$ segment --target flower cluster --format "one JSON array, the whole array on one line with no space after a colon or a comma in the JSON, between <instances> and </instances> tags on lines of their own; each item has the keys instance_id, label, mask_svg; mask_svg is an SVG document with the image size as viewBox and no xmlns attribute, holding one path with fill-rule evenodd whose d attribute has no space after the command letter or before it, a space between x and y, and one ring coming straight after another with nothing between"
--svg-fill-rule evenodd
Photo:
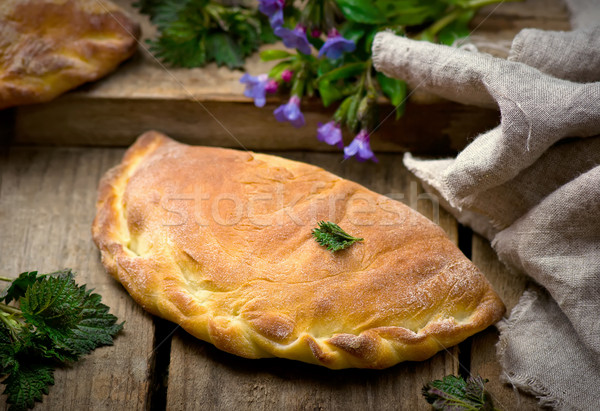
<instances>
[{"instance_id":1,"label":"flower cluster","mask_svg":"<svg viewBox=\"0 0 600 411\"><path fill-rule=\"evenodd\" d=\"M276 92L281 84L291 86L291 96L288 102L277 107L274 111L275 118L281 122L288 122L295 127L301 127L305 125L305 119L300 107L302 98L306 91L306 71L310 70L309 59L313 58L311 45L318 49L317 58L335 60L342 58L343 54L353 52L357 46L354 42L343 37L335 27L327 27L334 19L329 16L325 16L319 20L323 22L321 27L315 26L313 20L305 22L301 20L293 29L284 27L284 17L283 12L286 0L259 0L259 11L267 16L274 33L279 37L287 48L295 49L299 52L293 63L279 72L276 78L271 78L266 74L255 76L245 73L239 81L247 86L243 95L253 98L256 106L261 107L265 105L266 99L266 94ZM360 161L370 160L377 161L370 147L369 136L366 129L361 130L349 146L344 147L340 121L333 120L325 124L320 123L316 134L318 140L337 147L344 150L345 158L355 157ZM327 37L324 41L320 39L323 32L328 32ZM306 30L311 23L310 40Z\"/></svg>"},{"instance_id":2,"label":"flower cluster","mask_svg":"<svg viewBox=\"0 0 600 411\"><path fill-rule=\"evenodd\" d=\"M244 74L239 81L246 86L244 93L259 107L265 106L267 95L277 93L289 95L289 101L273 111L276 119L301 128L305 123L300 104L311 96L319 97L324 107L337 106L330 122L317 125L317 140L344 150L345 157L354 157L360 161L376 159L370 147L370 134L375 128L380 104L392 104L396 120L402 116L409 93L406 82L401 79L388 77L374 68L372 61L372 48L376 33L386 30L401 36L450 45L471 32L469 24L479 7L507 0L429 0L425 1L325 0L258 0L254 2L211 0L139 0L134 3L157 27L157 38L150 41L152 54L164 62L177 67L202 67L212 62L234 69L243 68L246 59L263 45L280 40L289 50L270 48L259 53L262 61L277 61L266 74L254 75ZM344 148L343 129L355 135L354 140Z\"/></svg>"}]
</instances>

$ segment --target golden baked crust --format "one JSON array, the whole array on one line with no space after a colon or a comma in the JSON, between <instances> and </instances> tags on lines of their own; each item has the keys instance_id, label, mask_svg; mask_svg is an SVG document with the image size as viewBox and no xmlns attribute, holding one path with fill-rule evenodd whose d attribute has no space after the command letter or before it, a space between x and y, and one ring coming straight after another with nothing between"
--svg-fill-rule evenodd
<instances>
[{"instance_id":1,"label":"golden baked crust","mask_svg":"<svg viewBox=\"0 0 600 411\"><path fill-rule=\"evenodd\" d=\"M186 331L228 352L250 358L278 356L336 368L384 368L406 360L425 360L444 347L452 346L500 319L505 308L482 274L446 236L442 229L406 206L314 166L268 155L226 149L183 145L156 132L147 132L128 150L121 164L108 172L100 182L96 216L92 232L106 268L146 311L180 324ZM332 221L364 241L334 254L319 246L310 233L320 219Z\"/></svg>"},{"instance_id":2,"label":"golden baked crust","mask_svg":"<svg viewBox=\"0 0 600 411\"><path fill-rule=\"evenodd\" d=\"M99 78L114 70L118 64L132 55L136 49L136 39L140 33L139 25L128 18L123 10L106 0L1 0L0 5L0 109L12 106L47 101L74 87Z\"/></svg>"}]
</instances>

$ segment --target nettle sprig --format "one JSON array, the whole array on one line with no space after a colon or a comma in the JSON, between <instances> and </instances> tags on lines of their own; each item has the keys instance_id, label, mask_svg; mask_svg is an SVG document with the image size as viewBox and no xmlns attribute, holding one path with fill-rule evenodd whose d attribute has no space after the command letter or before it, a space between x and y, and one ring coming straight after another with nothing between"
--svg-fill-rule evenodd
<instances>
[{"instance_id":1,"label":"nettle sprig","mask_svg":"<svg viewBox=\"0 0 600 411\"><path fill-rule=\"evenodd\" d=\"M149 41L150 49L156 57L173 66L186 67L201 67L214 61L218 66L226 65L230 69L242 69L246 58L257 50L261 44L271 43L277 40L264 16L254 7L250 7L242 3L231 5L209 0L141 0L134 4L144 13L148 14L160 33L157 38Z\"/></svg>"},{"instance_id":2,"label":"nettle sprig","mask_svg":"<svg viewBox=\"0 0 600 411\"><path fill-rule=\"evenodd\" d=\"M440 380L436 380L426 383L422 389L422 394L428 403L431 404L433 410L452 411L501 411L494 406L491 394L484 387L488 380L478 376L472 376L465 379L460 376L449 375Z\"/></svg>"},{"instance_id":3,"label":"nettle sprig","mask_svg":"<svg viewBox=\"0 0 600 411\"><path fill-rule=\"evenodd\" d=\"M54 382L53 374L56 367L74 362L99 347L105 345L112 345L113 337L122 329L123 323L117 323L117 318L108 312L109 308L101 302L101 296L75 283L73 273L69 269L48 274L39 274L35 272L22 273L17 279L0 278L11 283L0 295L0 372L10 410L23 410L34 407L35 401L41 401L43 396Z\"/></svg>"}]
</instances>

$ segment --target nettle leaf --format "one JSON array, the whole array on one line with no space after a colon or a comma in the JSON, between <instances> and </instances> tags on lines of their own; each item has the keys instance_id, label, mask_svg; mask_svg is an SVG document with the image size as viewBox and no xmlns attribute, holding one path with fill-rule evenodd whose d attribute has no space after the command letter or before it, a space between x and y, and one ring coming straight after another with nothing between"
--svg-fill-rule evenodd
<instances>
[{"instance_id":1,"label":"nettle leaf","mask_svg":"<svg viewBox=\"0 0 600 411\"><path fill-rule=\"evenodd\" d=\"M208 36L206 40L207 54L209 59L214 59L218 66L225 65L231 69L242 68L244 63L243 54L242 50L239 47L227 33L215 33Z\"/></svg>"},{"instance_id":2,"label":"nettle leaf","mask_svg":"<svg viewBox=\"0 0 600 411\"><path fill-rule=\"evenodd\" d=\"M116 324L117 318L108 313L108 307L101 303L101 297L97 294L93 294L83 286L79 286L74 282L73 273L54 277L47 277L29 287L25 295L21 300L21 310L26 321L36 327L36 337L42 347L44 337L47 336L54 344L53 351L47 356L55 356L61 359L76 359L80 356L88 353L99 346L112 344L112 337L122 328L122 324Z\"/></svg>"},{"instance_id":3,"label":"nettle leaf","mask_svg":"<svg viewBox=\"0 0 600 411\"><path fill-rule=\"evenodd\" d=\"M29 286L42 279L43 275L38 276L37 270L32 272L25 272L20 274L17 278L13 280L9 287L5 289L0 297L0 301L4 301L8 304L13 300L17 301L24 295L26 290Z\"/></svg>"},{"instance_id":4,"label":"nettle leaf","mask_svg":"<svg viewBox=\"0 0 600 411\"><path fill-rule=\"evenodd\" d=\"M6 306L0 307L0 377L5 387L4 393L11 410L24 410L33 407L36 401L41 401L43 395L48 393L49 385L54 383L53 375L54 367L60 364L78 360L81 356L103 345L111 345L113 336L121 330L123 324L116 324L117 318L108 313L109 308L101 302L101 296L75 283L72 271L68 269L48 274L24 273L19 277L25 290L19 298L20 311ZM18 292L12 292L13 298Z\"/></svg>"},{"instance_id":5,"label":"nettle leaf","mask_svg":"<svg viewBox=\"0 0 600 411\"><path fill-rule=\"evenodd\" d=\"M0 378L8 374L15 364L16 344L13 343L11 336L10 331L7 326L4 322L0 322Z\"/></svg>"},{"instance_id":6,"label":"nettle leaf","mask_svg":"<svg viewBox=\"0 0 600 411\"><path fill-rule=\"evenodd\" d=\"M397 119L401 117L404 112L405 106L405 100L407 92L407 88L406 83L402 80L390 78L386 76L382 73L378 71L377 76L378 82L383 92L395 108L396 116Z\"/></svg>"},{"instance_id":7,"label":"nettle leaf","mask_svg":"<svg viewBox=\"0 0 600 411\"><path fill-rule=\"evenodd\" d=\"M462 377L457 377L453 375L448 375L441 380L437 380L429 382L423 387L422 392L427 402L431 404L434 410L493 410L493 405L490 395L484 391L484 385L487 381L480 377L469 377L466 382Z\"/></svg>"},{"instance_id":8,"label":"nettle leaf","mask_svg":"<svg viewBox=\"0 0 600 411\"><path fill-rule=\"evenodd\" d=\"M76 328L73 329L73 333L65 340L65 345L72 351L81 355L86 354L101 346L112 345L114 336L122 329L124 323L116 323L117 319L114 315L108 313L109 307L101 303L101 296L97 294L93 294L90 290L85 290L85 285L78 288L85 293L85 301L82 307L81 316Z\"/></svg>"},{"instance_id":9,"label":"nettle leaf","mask_svg":"<svg viewBox=\"0 0 600 411\"><path fill-rule=\"evenodd\" d=\"M325 247L329 250L333 252L339 251L347 248L356 242L364 241L362 240L364 239L355 237L347 233L336 224L331 222L320 221L318 224L318 228L312 229L312 235L320 245Z\"/></svg>"},{"instance_id":10,"label":"nettle leaf","mask_svg":"<svg viewBox=\"0 0 600 411\"><path fill-rule=\"evenodd\" d=\"M266 17L254 9L234 6L229 7L203 0L162 0L159 5L139 4L152 15L152 21L159 29L158 39L150 41L152 51L156 57L171 65L189 68L202 66L214 60L219 66L225 65L231 69L243 68L245 57L256 51L262 43L272 42L276 39Z\"/></svg>"},{"instance_id":11,"label":"nettle leaf","mask_svg":"<svg viewBox=\"0 0 600 411\"><path fill-rule=\"evenodd\" d=\"M20 364L18 371L10 374L3 382L6 386L3 394L7 395L7 403L11 405L9 410L25 410L29 408L33 408L35 401L41 401L44 394L48 394L49 386L54 384L53 374L54 370L51 366L46 364L29 362L29 363Z\"/></svg>"},{"instance_id":12,"label":"nettle leaf","mask_svg":"<svg viewBox=\"0 0 600 411\"><path fill-rule=\"evenodd\" d=\"M382 24L386 22L386 16L375 6L375 2L371 0L337 0L337 3L345 17L349 20L360 23L373 24Z\"/></svg>"},{"instance_id":13,"label":"nettle leaf","mask_svg":"<svg viewBox=\"0 0 600 411\"><path fill-rule=\"evenodd\" d=\"M27 322L35 326L38 331L49 335L53 339L60 340L68 335L79 319L83 300L73 279L73 274L69 274L53 277L48 277L39 282L32 284L27 290L20 302L20 307Z\"/></svg>"}]
</instances>

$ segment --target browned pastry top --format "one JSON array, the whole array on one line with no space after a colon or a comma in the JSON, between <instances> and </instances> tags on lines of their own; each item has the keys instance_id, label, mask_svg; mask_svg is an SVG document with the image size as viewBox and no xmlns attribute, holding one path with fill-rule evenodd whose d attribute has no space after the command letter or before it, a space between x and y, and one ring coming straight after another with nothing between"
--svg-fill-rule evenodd
<instances>
[{"instance_id":1,"label":"browned pastry top","mask_svg":"<svg viewBox=\"0 0 600 411\"><path fill-rule=\"evenodd\" d=\"M128 18L119 7L107 0L1 0L0 5L0 109L17 105L47 101L68 90L89 81L95 80L114 70L118 64L133 54L136 49L136 39L139 35L139 25Z\"/></svg>"},{"instance_id":2,"label":"browned pastry top","mask_svg":"<svg viewBox=\"0 0 600 411\"><path fill-rule=\"evenodd\" d=\"M148 311L182 325L188 332L229 352L249 358L276 356L300 360L333 368L357 367L384 368L406 360L423 360L498 321L505 311L502 303L483 276L434 223L408 207L314 166L268 155L218 148L185 146L155 132L147 132L128 150L121 164L107 173L100 183L97 216L92 230L106 269L122 283L136 301ZM320 220L335 222L350 233L365 240L335 254L318 245L310 233Z\"/></svg>"}]
</instances>

